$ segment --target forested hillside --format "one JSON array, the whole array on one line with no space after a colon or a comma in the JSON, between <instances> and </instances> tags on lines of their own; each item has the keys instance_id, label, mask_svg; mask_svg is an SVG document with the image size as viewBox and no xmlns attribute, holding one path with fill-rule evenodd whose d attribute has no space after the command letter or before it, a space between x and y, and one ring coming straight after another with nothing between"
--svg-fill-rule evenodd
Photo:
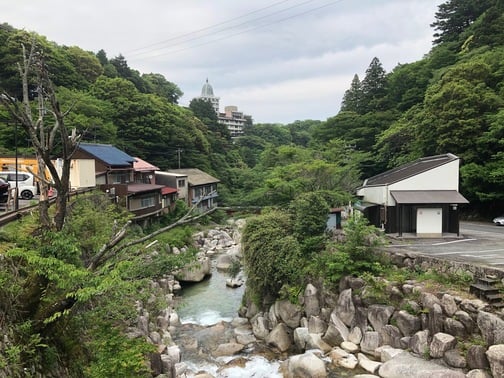
<instances>
[{"instance_id":1,"label":"forested hillside","mask_svg":"<svg viewBox=\"0 0 504 378\"><path fill-rule=\"evenodd\" d=\"M382 273L386 265L372 249L379 241L378 230L367 225L361 217L345 223L346 241L339 243L329 240L325 229L329 207L347 204L364 178L423 156L448 152L461 156L461 192L472 202L464 211L487 217L504 209L504 0L448 0L433 17L433 46L421 61L399 65L387 74L376 56L363 76L355 75L334 115L326 120L300 120L287 125L273 124L248 125L245 136L234 141L217 121L210 104L192 100L188 109L178 105L182 90L159 73L141 73L128 66L125 56L108 57L105 51L89 52L75 46L62 46L39 35L15 29L5 23L0 26L0 100L17 105L21 103L41 118L25 122L31 125L52 124L65 114L65 126L55 130L53 157L67 149L67 139L109 143L162 168L197 167L219 178L219 199L226 205L272 206L249 221L242 240L248 285L255 299L283 297L295 300L308 281L322 281L336 287L342 275L368 276ZM139 321L135 303L143 303L153 315L162 305L155 297L152 280L163 278L193 260L198 249L192 247L194 229L173 226L189 215L183 207L158 219L159 223L144 228L130 224L131 215L112 203L100 192L63 202L64 211L56 229L33 214L0 229L0 376L93 377L152 377L148 359L156 350L143 339L127 335ZM7 109L0 106L0 154L14 155L16 143L21 156L35 154L25 127L16 124ZM33 74L24 91L17 64L23 62L23 49L37 53L33 73L44 75L44 85L53 83L58 101L36 101L47 93ZM172 254L172 247L187 248L186 253ZM30 98L25 101L19 101L26 92Z\"/></svg>"},{"instance_id":2,"label":"forested hillside","mask_svg":"<svg viewBox=\"0 0 504 378\"><path fill-rule=\"evenodd\" d=\"M182 167L198 167L222 179L220 198L224 203L261 205L286 204L300 192L322 190L330 192L333 204L344 203L363 178L423 156L450 152L461 157L461 192L471 201L470 212L483 213L502 211L504 192L503 144L504 126L504 21L503 0L450 0L440 6L433 18L433 46L420 61L396 66L391 72L385 72L378 57L374 57L362 78L356 73L334 116L326 120L300 120L288 125L260 124L248 126L245 136L233 142L204 104L193 101L188 109L177 104L182 92L175 83L158 73L141 73L129 67L124 56L109 58L105 51L87 52L75 46L62 46L39 35L15 29L4 23L0 28L0 87L13 96L20 96L21 88L16 64L21 58L21 45L38 44L57 89L60 102L65 109L73 105L66 122L84 135L83 141L111 143L132 155L141 157L163 169L178 167L179 159ZM14 145L13 123L5 110L0 109L0 154L12 154ZM30 142L25 134L18 138L21 153L31 154ZM35 86L30 93L37 95Z\"/></svg>"}]
</instances>

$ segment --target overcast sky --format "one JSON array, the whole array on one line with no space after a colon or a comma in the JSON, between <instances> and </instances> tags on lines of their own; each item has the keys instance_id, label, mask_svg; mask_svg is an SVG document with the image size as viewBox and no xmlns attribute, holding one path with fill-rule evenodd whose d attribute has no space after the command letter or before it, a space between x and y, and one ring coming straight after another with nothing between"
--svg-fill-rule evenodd
<instances>
[{"instance_id":1,"label":"overcast sky","mask_svg":"<svg viewBox=\"0 0 504 378\"><path fill-rule=\"evenodd\" d=\"M221 112L228 105L235 105L246 114L251 115L256 123L287 123L309 119L324 120L338 113L344 92L348 89L355 73L362 79L373 57L378 57L386 71L390 72L398 63L409 63L420 59L431 49L434 30L430 26L442 0L215 0L98 0L0 0L0 23L5 22L16 28L35 32L60 45L77 46L96 53L102 48L110 59L122 53L131 68L143 73L160 73L176 85L185 93L178 103L185 105L200 94L207 77L220 101Z\"/></svg>"}]
</instances>

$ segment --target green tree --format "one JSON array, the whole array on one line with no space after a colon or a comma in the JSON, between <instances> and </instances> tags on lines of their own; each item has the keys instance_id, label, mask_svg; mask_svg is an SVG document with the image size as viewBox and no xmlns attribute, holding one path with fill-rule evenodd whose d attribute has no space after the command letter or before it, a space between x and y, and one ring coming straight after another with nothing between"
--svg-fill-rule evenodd
<instances>
[{"instance_id":1,"label":"green tree","mask_svg":"<svg viewBox=\"0 0 504 378\"><path fill-rule=\"evenodd\" d=\"M293 233L299 242L301 246L302 253L306 256L323 249L326 238L325 234L327 227L327 222L330 208L322 193L313 191L304 193L296 197L290 204L289 209L293 218Z\"/></svg>"},{"instance_id":2,"label":"green tree","mask_svg":"<svg viewBox=\"0 0 504 378\"><path fill-rule=\"evenodd\" d=\"M149 89L149 93L153 93L161 97L166 98L169 102L173 104L177 104L179 99L184 94L177 85L166 80L164 76L160 74L151 73L149 74L143 74L142 78L148 85Z\"/></svg>"},{"instance_id":3,"label":"green tree","mask_svg":"<svg viewBox=\"0 0 504 378\"><path fill-rule=\"evenodd\" d=\"M342 277L349 275L357 276L361 276L365 273L380 274L387 263L379 249L383 242L378 230L374 226L370 226L364 217L357 216L351 218L345 223L344 232L344 240L341 242L330 243L322 254L317 255L311 269L316 271L312 274L319 274L323 277L325 282L333 285L337 285Z\"/></svg>"},{"instance_id":4,"label":"green tree","mask_svg":"<svg viewBox=\"0 0 504 378\"><path fill-rule=\"evenodd\" d=\"M396 109L402 112L406 111L415 105L423 103L425 92L432 77L432 72L428 64L428 60L422 60L408 64L398 64L388 76L387 82L388 86L387 95L389 103L394 104Z\"/></svg>"},{"instance_id":5,"label":"green tree","mask_svg":"<svg viewBox=\"0 0 504 378\"><path fill-rule=\"evenodd\" d=\"M381 63L377 57L372 59L372 60L368 68L367 68L365 76L361 83L361 114L373 111L386 110L386 101L385 101L387 86L387 78L386 73Z\"/></svg>"},{"instance_id":6,"label":"green tree","mask_svg":"<svg viewBox=\"0 0 504 378\"><path fill-rule=\"evenodd\" d=\"M438 44L458 40L460 34L465 30L486 10L491 6L495 4L495 0L482 0L478 1L466 0L449 0L438 6L438 10L435 15L436 21L430 25L437 31L434 35L435 39L433 43Z\"/></svg>"},{"instance_id":7,"label":"green tree","mask_svg":"<svg viewBox=\"0 0 504 378\"><path fill-rule=\"evenodd\" d=\"M278 297L283 286L288 284L297 283L300 278L300 268L302 260L299 243L292 235L292 222L288 213L273 210L264 213L259 216L249 219L243 232L242 242L244 257L244 265L247 276L247 288L248 294L260 306L273 302Z\"/></svg>"},{"instance_id":8,"label":"green tree","mask_svg":"<svg viewBox=\"0 0 504 378\"><path fill-rule=\"evenodd\" d=\"M103 74L103 68L95 55L91 53L85 51L75 46L70 47L64 47L63 50L66 55L68 60L76 70L77 74L82 77L82 81L76 87L80 89L86 88L92 83L101 75Z\"/></svg>"},{"instance_id":9,"label":"green tree","mask_svg":"<svg viewBox=\"0 0 504 378\"><path fill-rule=\"evenodd\" d=\"M349 89L345 91L342 102L341 107L341 111L350 111L360 113L362 105L362 86L359 78L357 74L355 74L352 80L351 85Z\"/></svg>"},{"instance_id":10,"label":"green tree","mask_svg":"<svg viewBox=\"0 0 504 378\"><path fill-rule=\"evenodd\" d=\"M478 161L480 151L476 150L474 143L488 128L488 124L485 115L497 111L503 104L503 100L487 83L491 83L491 68L484 62L475 60L465 63L460 63L449 70L440 81L430 87L426 93L425 109L430 115L432 123L429 129L422 129L420 135L425 143L431 139L425 135L424 130L428 133L433 132L435 137L436 152L440 153L451 152L457 154L468 161Z\"/></svg>"}]
</instances>

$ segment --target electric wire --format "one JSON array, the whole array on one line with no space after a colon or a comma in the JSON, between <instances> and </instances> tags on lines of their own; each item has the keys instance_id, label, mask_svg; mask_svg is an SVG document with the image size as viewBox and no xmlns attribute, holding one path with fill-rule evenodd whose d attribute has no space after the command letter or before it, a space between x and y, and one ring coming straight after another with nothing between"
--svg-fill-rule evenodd
<instances>
[{"instance_id":1,"label":"electric wire","mask_svg":"<svg viewBox=\"0 0 504 378\"><path fill-rule=\"evenodd\" d=\"M125 53L134 53L129 55L135 55L135 51L144 50L148 48L164 44L164 43L179 39L208 30L212 29L216 27L230 23L236 20L244 18L249 16L252 14L258 13L266 9L272 8L280 4L291 1L292 0L284 0L277 2L265 7L244 14L235 18L202 28L189 32L155 43L128 51Z\"/></svg>"},{"instance_id":2,"label":"electric wire","mask_svg":"<svg viewBox=\"0 0 504 378\"><path fill-rule=\"evenodd\" d=\"M230 38L272 25L278 24L297 17L331 6L345 0L335 0L328 3L297 13L266 23L254 26L244 30L207 41L182 48L165 52L160 52L156 53L156 51L162 51L177 45L188 42L188 41L180 42L157 49L147 50L138 55L142 55L150 53L149 57L156 57L181 52L224 40ZM272 15L280 13L314 1L315 0L309 0L279 11L277 11L268 15L263 16L253 20L252 21L266 18ZM221 31L235 28L236 26L210 33L206 35L194 38L189 41L208 37L221 32ZM239 24L240 26L252 22L250 21Z\"/></svg>"}]
</instances>

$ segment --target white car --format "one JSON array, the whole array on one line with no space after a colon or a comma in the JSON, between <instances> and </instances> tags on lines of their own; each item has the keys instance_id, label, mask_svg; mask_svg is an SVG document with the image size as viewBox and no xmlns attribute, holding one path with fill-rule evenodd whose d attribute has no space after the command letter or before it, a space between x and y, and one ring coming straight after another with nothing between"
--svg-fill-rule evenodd
<instances>
[{"instance_id":1,"label":"white car","mask_svg":"<svg viewBox=\"0 0 504 378\"><path fill-rule=\"evenodd\" d=\"M504 226L504 215L497 217L493 219L493 223L498 226Z\"/></svg>"},{"instance_id":2,"label":"white car","mask_svg":"<svg viewBox=\"0 0 504 378\"><path fill-rule=\"evenodd\" d=\"M17 174L17 185L19 193L19 197L23 199L29 200L33 198L37 193L37 188L36 183L34 177L31 173L18 171ZM0 177L6 181L10 184L10 188L16 188L16 171L0 171Z\"/></svg>"}]
</instances>

